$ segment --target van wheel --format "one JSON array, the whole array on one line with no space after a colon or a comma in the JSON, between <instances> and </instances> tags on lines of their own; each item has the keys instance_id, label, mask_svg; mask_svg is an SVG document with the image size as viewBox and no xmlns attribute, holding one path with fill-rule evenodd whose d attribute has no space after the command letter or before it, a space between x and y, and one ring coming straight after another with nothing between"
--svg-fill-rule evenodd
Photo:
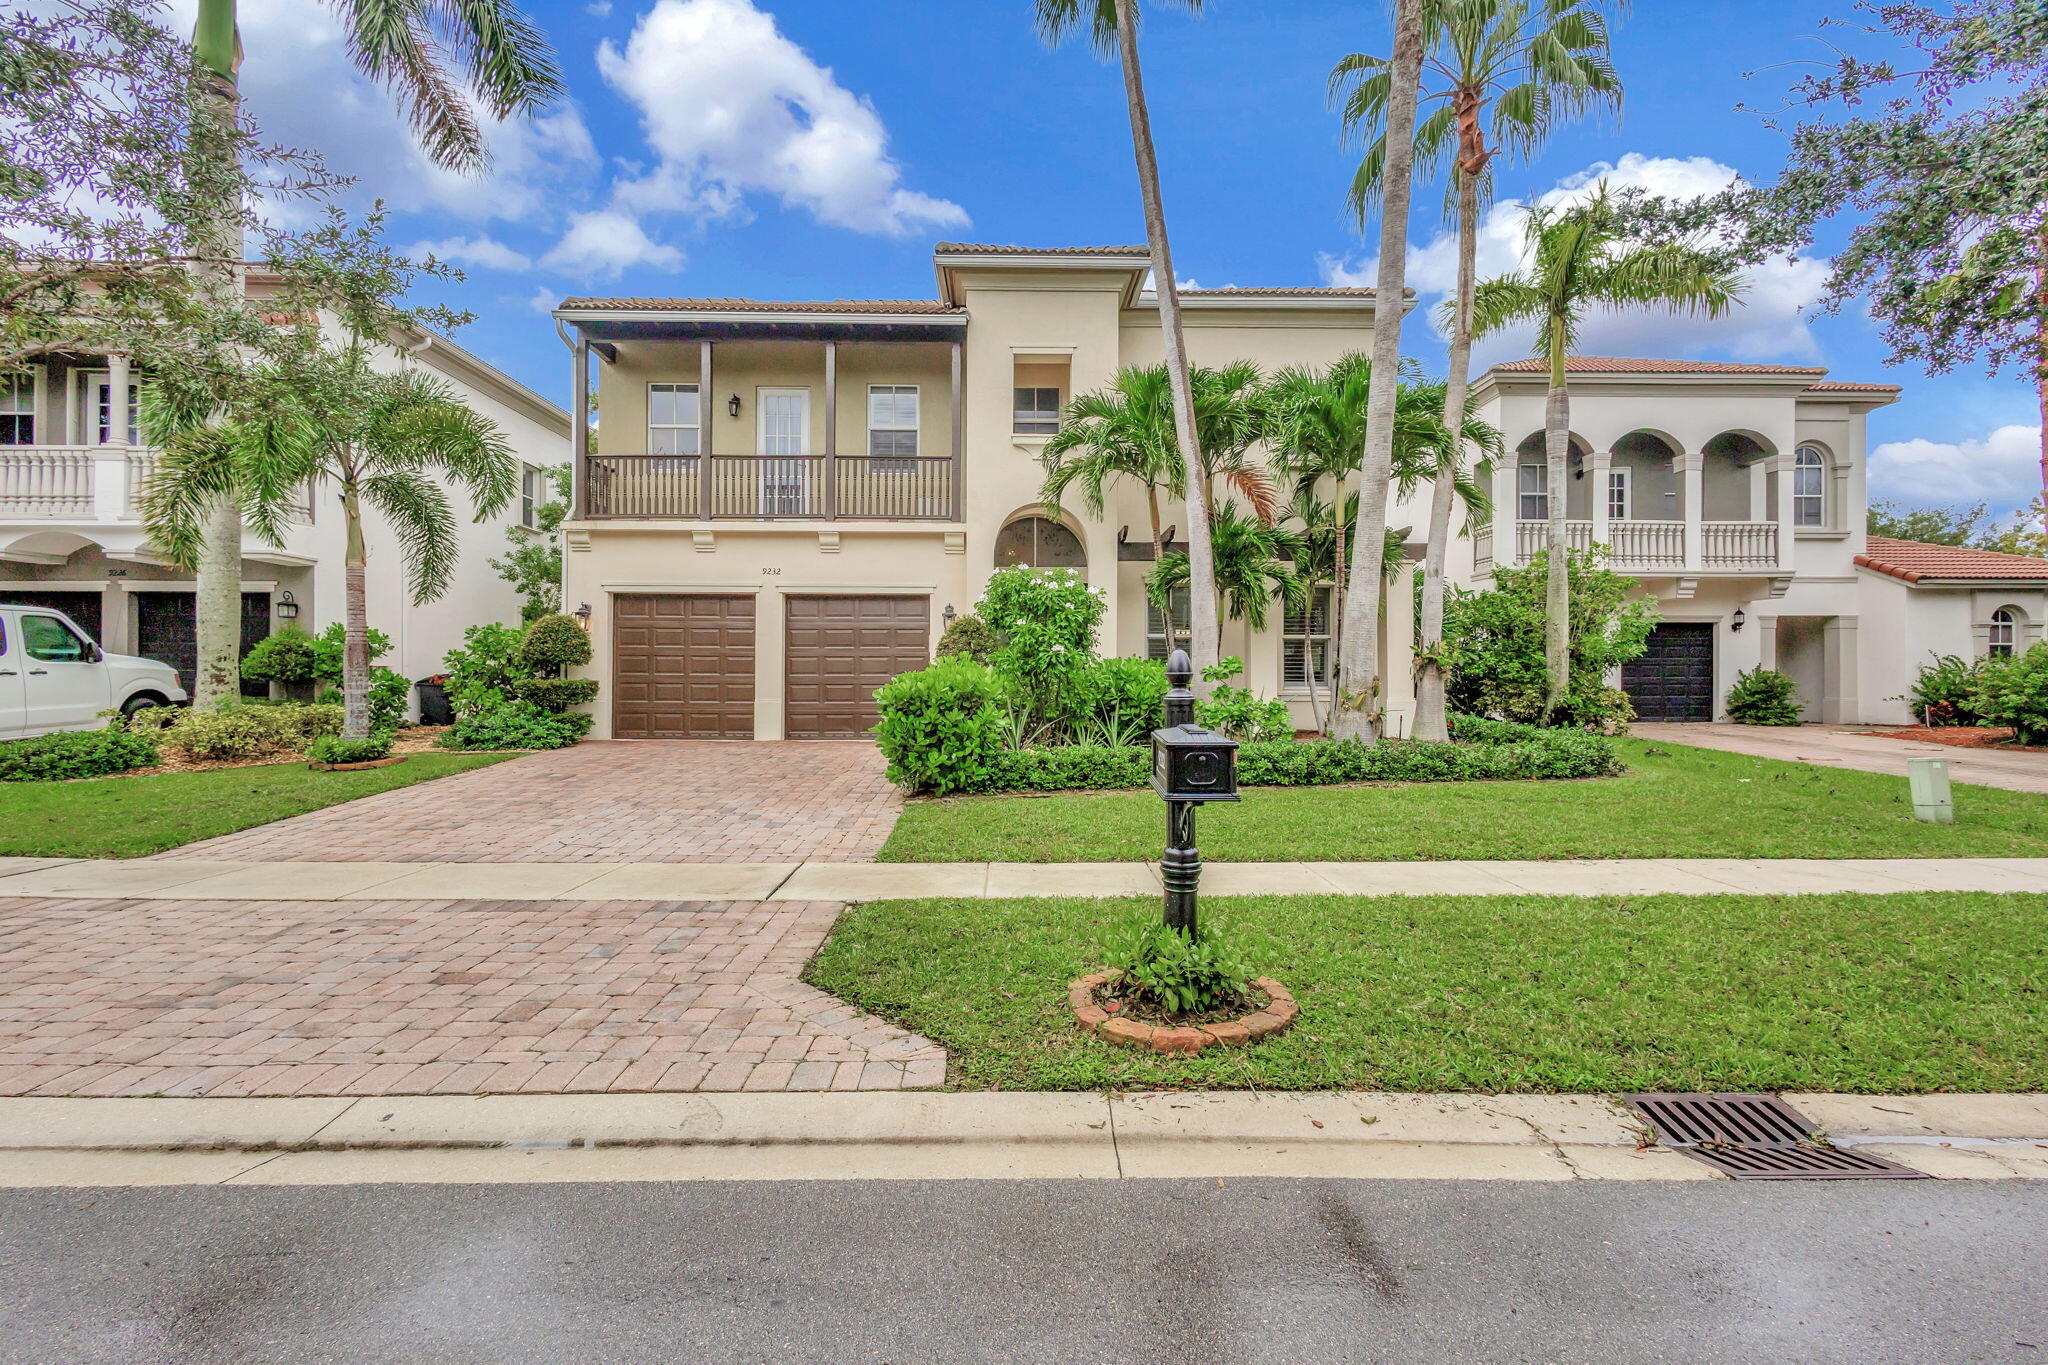
<instances>
[{"instance_id":1,"label":"van wheel","mask_svg":"<svg viewBox=\"0 0 2048 1365\"><path fill-rule=\"evenodd\" d=\"M152 692L143 692L131 696L121 704L120 711L124 717L131 717L144 708L168 706L168 699Z\"/></svg>"}]
</instances>

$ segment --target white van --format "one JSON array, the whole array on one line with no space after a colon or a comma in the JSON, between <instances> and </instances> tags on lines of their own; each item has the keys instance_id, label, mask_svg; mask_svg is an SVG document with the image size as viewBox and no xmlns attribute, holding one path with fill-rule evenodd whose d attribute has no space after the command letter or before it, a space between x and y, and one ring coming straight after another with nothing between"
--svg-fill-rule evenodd
<instances>
[{"instance_id":1,"label":"white van","mask_svg":"<svg viewBox=\"0 0 2048 1365\"><path fill-rule=\"evenodd\" d=\"M114 708L128 714L147 706L188 701L173 667L147 658L105 653L71 618L48 608L8 604L0 594L0 739L24 738L64 730L91 730L104 724L98 713Z\"/></svg>"}]
</instances>

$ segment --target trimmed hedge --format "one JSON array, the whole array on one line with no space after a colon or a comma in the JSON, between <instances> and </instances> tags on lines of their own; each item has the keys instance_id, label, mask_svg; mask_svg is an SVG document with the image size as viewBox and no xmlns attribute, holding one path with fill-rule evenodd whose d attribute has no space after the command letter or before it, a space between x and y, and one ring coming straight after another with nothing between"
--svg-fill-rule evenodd
<instances>
[{"instance_id":1,"label":"trimmed hedge","mask_svg":"<svg viewBox=\"0 0 2048 1365\"><path fill-rule=\"evenodd\" d=\"M104 776L158 763L158 748L152 735L131 732L118 725L99 730L61 732L25 739L0 742L0 782L61 781Z\"/></svg>"},{"instance_id":2,"label":"trimmed hedge","mask_svg":"<svg viewBox=\"0 0 2048 1365\"><path fill-rule=\"evenodd\" d=\"M1317 740L1246 743L1238 749L1239 786L1311 786L1373 781L1385 782L1574 779L1615 775L1623 770L1612 743L1591 731L1545 728L1462 716L1455 721L1452 743L1393 741L1370 744L1355 740ZM974 787L977 792L1091 790L1146 787L1150 781L1150 749L1142 747L1117 748L1079 745L1004 751L991 760L985 785Z\"/></svg>"}]
</instances>

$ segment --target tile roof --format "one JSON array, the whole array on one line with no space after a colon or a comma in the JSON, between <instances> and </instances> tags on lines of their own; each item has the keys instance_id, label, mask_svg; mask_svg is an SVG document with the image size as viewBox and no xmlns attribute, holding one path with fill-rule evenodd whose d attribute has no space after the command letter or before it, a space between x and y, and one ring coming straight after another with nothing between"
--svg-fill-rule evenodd
<instances>
[{"instance_id":1,"label":"tile roof","mask_svg":"<svg viewBox=\"0 0 2048 1365\"><path fill-rule=\"evenodd\" d=\"M1277 297L1337 297L1352 296L1369 298L1375 296L1376 290L1370 287L1255 287L1229 286L1209 288L1184 288L1177 292L1183 297L1245 296L1250 297L1272 296Z\"/></svg>"},{"instance_id":2,"label":"tile roof","mask_svg":"<svg viewBox=\"0 0 2048 1365\"><path fill-rule=\"evenodd\" d=\"M1854 557L1857 565L1910 582L1925 580L2048 580L2048 559L1999 553L1984 550L1894 539L1869 535L1866 553Z\"/></svg>"},{"instance_id":3,"label":"tile roof","mask_svg":"<svg viewBox=\"0 0 2048 1365\"><path fill-rule=\"evenodd\" d=\"M940 242L933 248L937 255L974 254L1072 256L1149 256L1149 247L1145 245L1117 245L1042 247L996 244L980 244L953 242Z\"/></svg>"},{"instance_id":4,"label":"tile roof","mask_svg":"<svg viewBox=\"0 0 2048 1365\"><path fill-rule=\"evenodd\" d=\"M1826 375L1825 367L1781 366L1648 358L1628 358L1585 356L1568 356L1566 362L1568 371L1593 374L1691 374ZM1495 370L1515 373L1544 372L1549 364L1544 358L1537 357L1497 364Z\"/></svg>"},{"instance_id":5,"label":"tile roof","mask_svg":"<svg viewBox=\"0 0 2048 1365\"><path fill-rule=\"evenodd\" d=\"M1810 386L1805 392L1814 393L1840 392L1845 393L1896 393L1901 391L1901 386L1893 384L1854 382L1846 381L1821 381Z\"/></svg>"},{"instance_id":6,"label":"tile roof","mask_svg":"<svg viewBox=\"0 0 2048 1365\"><path fill-rule=\"evenodd\" d=\"M565 299L560 306L563 310L643 310L784 313L895 313L927 315L964 313L964 309L937 300L857 300L791 301L730 298L578 298Z\"/></svg>"}]
</instances>

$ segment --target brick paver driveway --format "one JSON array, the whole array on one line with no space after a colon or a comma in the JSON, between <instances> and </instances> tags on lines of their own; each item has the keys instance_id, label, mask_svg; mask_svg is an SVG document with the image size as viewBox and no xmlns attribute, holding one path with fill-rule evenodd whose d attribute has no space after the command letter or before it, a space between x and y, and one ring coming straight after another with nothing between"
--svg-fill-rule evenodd
<instances>
[{"instance_id":1,"label":"brick paver driveway","mask_svg":"<svg viewBox=\"0 0 2048 1365\"><path fill-rule=\"evenodd\" d=\"M703 862L860 861L874 858L901 811L901 796L886 780L879 750L867 742L650 742L587 743L385 793L198 843L159 856L170 858L265 861L580 862Z\"/></svg>"},{"instance_id":2,"label":"brick paver driveway","mask_svg":"<svg viewBox=\"0 0 2048 1365\"><path fill-rule=\"evenodd\" d=\"M0 1095L343 1095L600 1091L892 1089L941 1083L946 1054L927 1040L874 1019L796 980L841 908L833 903L232 902L82 901L0 899Z\"/></svg>"}]
</instances>

